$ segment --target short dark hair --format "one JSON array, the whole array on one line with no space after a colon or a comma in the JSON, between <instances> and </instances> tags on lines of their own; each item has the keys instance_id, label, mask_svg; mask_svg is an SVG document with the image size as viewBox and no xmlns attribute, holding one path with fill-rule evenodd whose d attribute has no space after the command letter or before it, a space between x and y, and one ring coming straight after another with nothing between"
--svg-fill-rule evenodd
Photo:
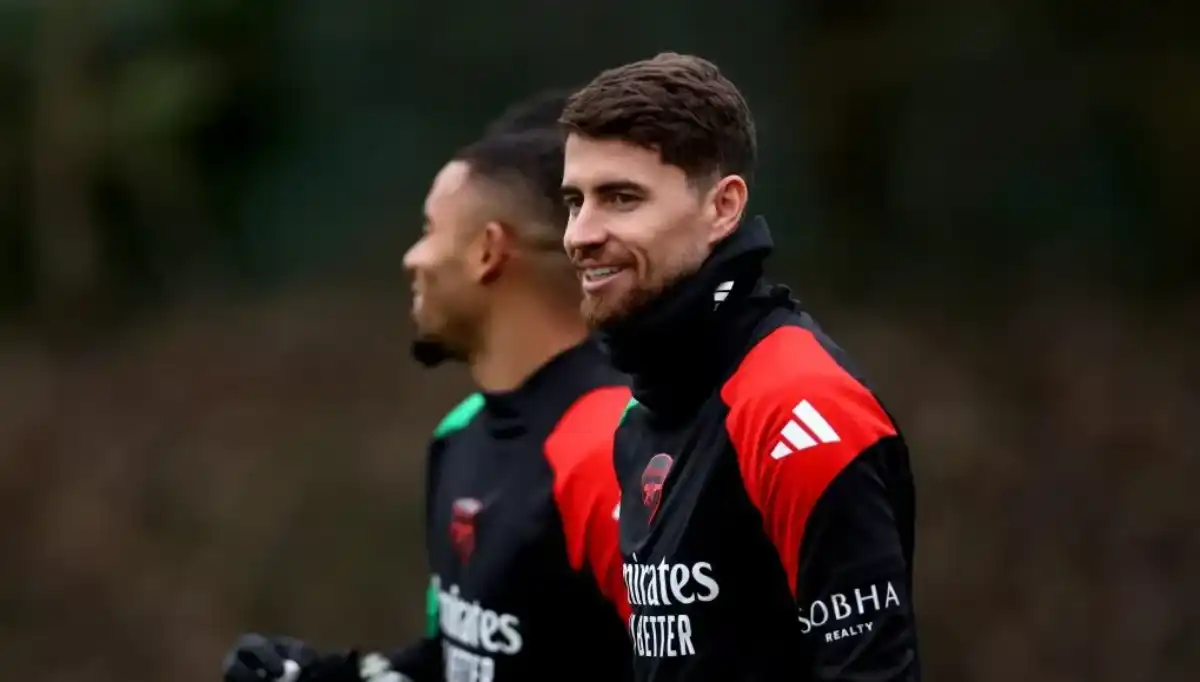
<instances>
[{"instance_id":1,"label":"short dark hair","mask_svg":"<svg viewBox=\"0 0 1200 682\"><path fill-rule=\"evenodd\" d=\"M559 121L569 132L596 139L617 139L659 152L663 162L683 169L691 180L699 180L712 175L738 174L750 181L756 164L757 148L755 124L747 103L738 89L712 62L696 56L673 53L662 53L653 58L627 64L604 71L583 88L570 96Z\"/></svg>"},{"instance_id":2,"label":"short dark hair","mask_svg":"<svg viewBox=\"0 0 1200 682\"><path fill-rule=\"evenodd\" d=\"M561 183L563 172L563 144L561 132L553 129L532 130L485 137L461 150L454 158L468 164L473 175L485 178L516 193L522 204L522 209L540 222L561 229L565 227L568 217L567 210L561 199Z\"/></svg>"},{"instance_id":3,"label":"short dark hair","mask_svg":"<svg viewBox=\"0 0 1200 682\"><path fill-rule=\"evenodd\" d=\"M487 126L483 137L459 151L453 159L467 163L474 175L485 178L518 193L523 209L538 221L559 230L565 227L569 215L561 199L561 184L563 173L563 132L557 122L567 98L565 91L547 90L535 94L513 105Z\"/></svg>"},{"instance_id":4,"label":"short dark hair","mask_svg":"<svg viewBox=\"0 0 1200 682\"><path fill-rule=\"evenodd\" d=\"M564 89L548 89L536 93L512 105L485 127L484 138L511 133L524 132L533 129L551 129L555 127L566 105L567 100L572 91Z\"/></svg>"}]
</instances>

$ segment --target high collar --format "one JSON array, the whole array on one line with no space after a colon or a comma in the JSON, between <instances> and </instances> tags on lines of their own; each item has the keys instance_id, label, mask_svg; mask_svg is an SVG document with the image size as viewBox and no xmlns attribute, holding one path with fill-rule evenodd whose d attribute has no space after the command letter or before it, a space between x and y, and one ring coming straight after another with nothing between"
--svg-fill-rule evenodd
<instances>
[{"instance_id":1,"label":"high collar","mask_svg":"<svg viewBox=\"0 0 1200 682\"><path fill-rule=\"evenodd\" d=\"M656 415L665 418L693 413L742 354L764 313L781 300L780 291L766 285L762 278L764 262L774 247L765 219L757 217L741 225L733 234L717 245L699 270L668 288L644 308L601 334L616 368L632 376L634 397ZM790 298L783 288L782 301Z\"/></svg>"},{"instance_id":2,"label":"high collar","mask_svg":"<svg viewBox=\"0 0 1200 682\"><path fill-rule=\"evenodd\" d=\"M552 357L539 367L520 386L508 391L483 392L484 410L489 431L499 436L515 436L530 428L530 419L538 417L548 403L552 403L557 393L567 388L563 381L555 381L556 376L582 377L592 368L609 362L604 349L595 339L590 337L582 342L563 351Z\"/></svg>"}]
</instances>

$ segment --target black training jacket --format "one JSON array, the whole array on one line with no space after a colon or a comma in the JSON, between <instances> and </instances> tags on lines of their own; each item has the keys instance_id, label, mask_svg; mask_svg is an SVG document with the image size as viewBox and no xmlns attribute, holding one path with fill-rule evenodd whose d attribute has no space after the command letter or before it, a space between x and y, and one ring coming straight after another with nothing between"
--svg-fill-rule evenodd
<instances>
[{"instance_id":1,"label":"black training jacket","mask_svg":"<svg viewBox=\"0 0 1200 682\"><path fill-rule=\"evenodd\" d=\"M418 682L528 682L569 680L620 682L631 678L630 646L625 627L628 610L617 543L616 506L620 498L611 461L612 436L630 397L626 378L611 368L602 349L592 340L555 357L517 390L507 394L473 394L447 415L437 428L429 448L427 495L427 552L432 572L427 597L428 626L425 638L391 657L393 667Z\"/></svg>"},{"instance_id":2,"label":"black training jacket","mask_svg":"<svg viewBox=\"0 0 1200 682\"><path fill-rule=\"evenodd\" d=\"M762 262L771 250L770 234L761 218L745 224L719 247L698 274L672 288L647 310L607 335L615 366L633 375L634 400L615 437L614 461L621 487L620 536L624 578L632 610L628 626L633 640L635 677L641 682L824 681L909 682L920 678L912 598L914 490L907 447L896 425L838 348L782 287L771 287L762 281Z\"/></svg>"}]
</instances>

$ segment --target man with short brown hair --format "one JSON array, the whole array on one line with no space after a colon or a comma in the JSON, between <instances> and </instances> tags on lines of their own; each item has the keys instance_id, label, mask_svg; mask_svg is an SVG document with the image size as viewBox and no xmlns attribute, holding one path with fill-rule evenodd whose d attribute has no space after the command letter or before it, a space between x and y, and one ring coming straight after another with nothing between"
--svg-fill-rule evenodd
<instances>
[{"instance_id":1,"label":"man with short brown hair","mask_svg":"<svg viewBox=\"0 0 1200 682\"><path fill-rule=\"evenodd\" d=\"M763 263L773 246L763 219L743 220L756 153L754 120L741 93L709 60L669 53L606 71L570 98L560 120L567 132L562 193L570 214L563 242L582 280L584 314L610 348L614 365L633 376L635 398L615 436L614 461L622 489L620 539L638 681L864 680L894 682L920 679L912 600L914 490L907 447L895 424L849 362L786 289L763 280Z\"/></svg>"}]
</instances>

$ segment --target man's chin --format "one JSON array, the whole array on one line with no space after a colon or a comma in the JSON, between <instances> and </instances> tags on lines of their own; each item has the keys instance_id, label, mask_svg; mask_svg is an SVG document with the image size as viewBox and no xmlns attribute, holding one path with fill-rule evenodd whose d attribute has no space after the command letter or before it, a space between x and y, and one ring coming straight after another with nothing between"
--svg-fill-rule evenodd
<instances>
[{"instance_id":1,"label":"man's chin","mask_svg":"<svg viewBox=\"0 0 1200 682\"><path fill-rule=\"evenodd\" d=\"M461 361L464 357L443 342L435 338L426 336L418 338L410 345L410 353L413 359L424 367L433 368L447 362Z\"/></svg>"},{"instance_id":2,"label":"man's chin","mask_svg":"<svg viewBox=\"0 0 1200 682\"><path fill-rule=\"evenodd\" d=\"M608 301L601 299L584 299L581 312L586 322L591 330L601 332L612 331L621 327L630 321L639 307L637 297L626 297L621 300L613 301Z\"/></svg>"}]
</instances>

